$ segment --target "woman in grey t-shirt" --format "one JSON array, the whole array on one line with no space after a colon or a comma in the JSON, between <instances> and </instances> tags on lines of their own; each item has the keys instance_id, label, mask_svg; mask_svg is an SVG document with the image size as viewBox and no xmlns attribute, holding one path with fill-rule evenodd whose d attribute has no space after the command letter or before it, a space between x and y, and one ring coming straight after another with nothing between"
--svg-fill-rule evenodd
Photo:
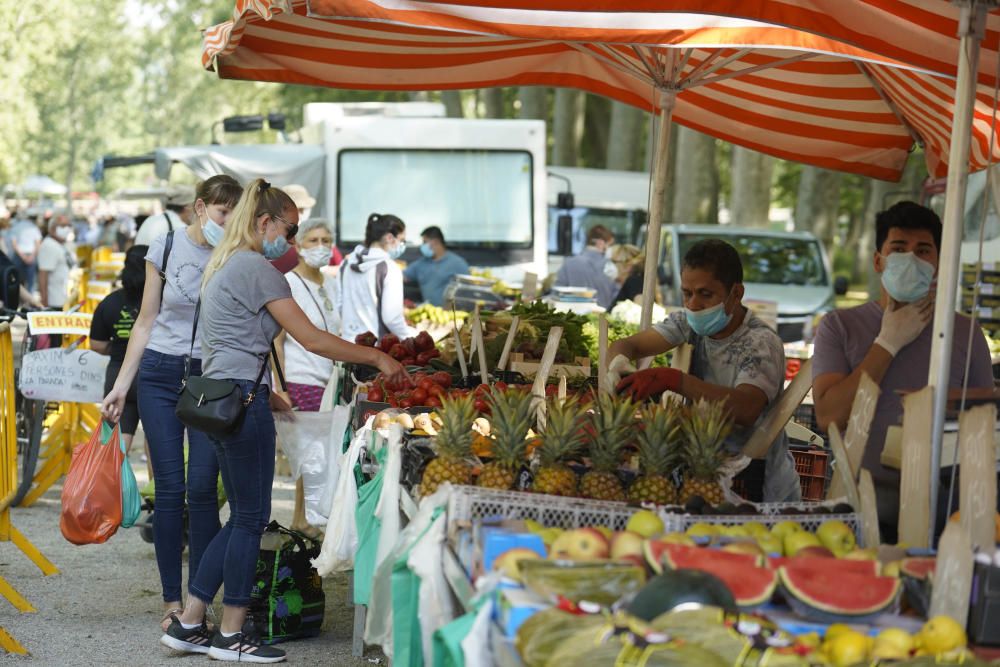
<instances>
[{"instance_id":1,"label":"woman in grey t-shirt","mask_svg":"<svg viewBox=\"0 0 1000 667\"><path fill-rule=\"evenodd\" d=\"M310 352L334 360L376 366L393 382L409 381L404 367L378 349L352 344L314 326L292 297L286 279L267 261L284 255L298 227L298 212L289 195L258 178L248 186L205 270L199 326L203 356L203 376L235 382L248 397L270 352L272 341L283 328ZM260 639L242 630L254 580L261 537L270 517L275 455L275 429L271 409L288 410L290 406L270 392L267 373L249 405L240 431L230 436L212 436L231 510L230 519L211 542L191 583L185 612L168 628L161 642L176 650L205 653L218 660L234 660L251 655L256 662L277 662L286 658L283 650L261 644ZM202 621L206 609L224 583L224 613L217 633L210 634Z\"/></svg>"}]
</instances>

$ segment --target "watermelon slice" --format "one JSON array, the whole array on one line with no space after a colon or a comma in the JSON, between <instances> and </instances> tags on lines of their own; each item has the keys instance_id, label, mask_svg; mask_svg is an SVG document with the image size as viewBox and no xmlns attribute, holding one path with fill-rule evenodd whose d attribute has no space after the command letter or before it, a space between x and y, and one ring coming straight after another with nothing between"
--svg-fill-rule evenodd
<instances>
[{"instance_id":1,"label":"watermelon slice","mask_svg":"<svg viewBox=\"0 0 1000 667\"><path fill-rule=\"evenodd\" d=\"M769 602L777 585L777 573L773 570L758 566L761 559L750 554L735 553L712 549L660 543L658 547L652 547L652 553L659 552L661 565L677 571L696 570L713 575L722 581L731 592L738 607L748 609Z\"/></svg>"},{"instance_id":2,"label":"watermelon slice","mask_svg":"<svg viewBox=\"0 0 1000 667\"><path fill-rule=\"evenodd\" d=\"M909 557L904 559L900 565L900 574L920 580L924 580L935 572L936 561L936 557Z\"/></svg>"},{"instance_id":3,"label":"watermelon slice","mask_svg":"<svg viewBox=\"0 0 1000 667\"><path fill-rule=\"evenodd\" d=\"M781 567L778 572L787 598L795 611L818 620L824 620L831 615L840 618L857 618L875 615L884 611L894 604L899 594L901 583L897 577L884 577L838 571L830 569L818 569L808 565L790 563ZM820 612L816 615L805 612Z\"/></svg>"},{"instance_id":4,"label":"watermelon slice","mask_svg":"<svg viewBox=\"0 0 1000 667\"><path fill-rule=\"evenodd\" d=\"M816 557L798 556L794 557L769 557L767 565L776 571L786 565L799 566L817 570L875 576L880 575L880 563L876 560L858 560Z\"/></svg>"},{"instance_id":5,"label":"watermelon slice","mask_svg":"<svg viewBox=\"0 0 1000 667\"><path fill-rule=\"evenodd\" d=\"M660 573L664 572L664 565L671 569L694 568L692 564L708 561L723 562L734 567L757 567L760 563L760 558L751 554L744 554L699 547L694 547L651 540L647 540L644 544L644 552L647 562L655 572Z\"/></svg>"}]
</instances>

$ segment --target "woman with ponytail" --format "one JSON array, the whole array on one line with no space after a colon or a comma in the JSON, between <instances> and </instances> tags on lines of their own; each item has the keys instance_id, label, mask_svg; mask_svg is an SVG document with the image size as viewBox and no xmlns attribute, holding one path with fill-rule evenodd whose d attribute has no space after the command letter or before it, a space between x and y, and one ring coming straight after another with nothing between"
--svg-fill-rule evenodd
<instances>
[{"instance_id":1,"label":"woman with ponytail","mask_svg":"<svg viewBox=\"0 0 1000 667\"><path fill-rule=\"evenodd\" d=\"M402 339L417 335L415 330L406 323L403 310L403 273L395 261L405 252L405 223L395 215L372 213L367 222L365 244L359 246L345 259L340 268L341 288L339 292L339 305L344 339L355 340L360 333L372 332L380 339L386 334L391 333Z\"/></svg>"},{"instance_id":2,"label":"woman with ponytail","mask_svg":"<svg viewBox=\"0 0 1000 667\"><path fill-rule=\"evenodd\" d=\"M409 382L407 372L398 362L375 348L354 345L314 326L293 298L288 282L268 261L284 255L298 228L298 210L288 194L258 178L248 185L206 267L201 294L201 308L198 322L204 359L203 376L230 381L239 386L248 404L240 430L230 435L212 437L230 507L230 518L208 546L195 575L189 582L187 605L182 615L175 617L160 642L176 650L203 653L222 661L277 662L285 659L285 651L266 645L243 625L254 581L261 536L269 521L275 458L275 427L271 408L288 410L289 406L272 394L266 367L273 340L283 328L309 352L331 359L377 367L392 382ZM223 616L217 632L211 633L203 621L207 607L223 586ZM262 380L256 391L252 392L258 378Z\"/></svg>"},{"instance_id":3,"label":"woman with ponytail","mask_svg":"<svg viewBox=\"0 0 1000 667\"><path fill-rule=\"evenodd\" d=\"M185 228L178 228L153 240L145 257L145 279L141 308L130 335L118 377L102 403L103 416L112 422L121 420L130 385L136 380L138 409L148 447L155 488L154 513L154 545L163 593L164 614L160 627L168 627L172 614L182 611L183 510L187 499L189 528L189 578L196 569L205 549L220 527L217 493L218 463L212 445L203 433L187 428L188 452L185 475L185 427L174 414L191 345L191 333L201 276L231 210L243 193L240 184L228 175L217 175L197 184L194 210L197 220ZM201 347L195 344L189 372L197 376L201 370Z\"/></svg>"}]
</instances>

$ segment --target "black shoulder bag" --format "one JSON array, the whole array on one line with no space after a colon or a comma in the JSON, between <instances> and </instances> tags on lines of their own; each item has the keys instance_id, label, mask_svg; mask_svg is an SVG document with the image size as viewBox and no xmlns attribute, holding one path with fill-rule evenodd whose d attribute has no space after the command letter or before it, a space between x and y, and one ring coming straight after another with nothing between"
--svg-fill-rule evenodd
<instances>
[{"instance_id":1,"label":"black shoulder bag","mask_svg":"<svg viewBox=\"0 0 1000 667\"><path fill-rule=\"evenodd\" d=\"M245 417L247 407L253 402L267 366L267 355L261 360L261 368L253 387L244 400L240 386L231 381L207 378L203 376L190 376L190 364L200 311L200 298L196 306L192 332L191 353L186 357L184 378L175 410L176 417L188 427L216 436L230 435L239 431ZM280 381L284 388L284 378L275 353L274 358ZM274 354L273 342L270 348Z\"/></svg>"}]
</instances>

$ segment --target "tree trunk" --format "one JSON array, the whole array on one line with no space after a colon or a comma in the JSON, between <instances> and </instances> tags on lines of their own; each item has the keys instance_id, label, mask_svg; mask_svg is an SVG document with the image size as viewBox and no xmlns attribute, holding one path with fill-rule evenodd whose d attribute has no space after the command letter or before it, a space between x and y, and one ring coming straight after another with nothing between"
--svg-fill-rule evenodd
<instances>
[{"instance_id":1,"label":"tree trunk","mask_svg":"<svg viewBox=\"0 0 1000 667\"><path fill-rule=\"evenodd\" d=\"M553 128L553 142L552 165L577 166L579 158L579 146L583 135L586 97L582 91L565 88L556 88L555 97Z\"/></svg>"},{"instance_id":2,"label":"tree trunk","mask_svg":"<svg viewBox=\"0 0 1000 667\"><path fill-rule=\"evenodd\" d=\"M842 175L838 172L826 170L811 166L803 166L798 187L794 216L796 229L812 232L823 241L827 248L832 252L837 234L837 221L839 210L839 200Z\"/></svg>"},{"instance_id":3,"label":"tree trunk","mask_svg":"<svg viewBox=\"0 0 1000 667\"><path fill-rule=\"evenodd\" d=\"M715 156L716 146L714 138L682 126L677 126L673 138L676 145L678 154L684 156L683 167L676 172L674 178L674 194L671 221L677 224L713 224L718 222L718 189L717 166Z\"/></svg>"},{"instance_id":4,"label":"tree trunk","mask_svg":"<svg viewBox=\"0 0 1000 667\"><path fill-rule=\"evenodd\" d=\"M734 145L732 151L732 189L730 205L730 220L733 225L755 227L767 227L769 223L769 213L771 197L771 182L775 159L771 156Z\"/></svg>"},{"instance_id":5,"label":"tree trunk","mask_svg":"<svg viewBox=\"0 0 1000 667\"><path fill-rule=\"evenodd\" d=\"M446 90L441 92L441 102L445 105L447 118L460 118L464 117L461 94L460 90Z\"/></svg>"},{"instance_id":6,"label":"tree trunk","mask_svg":"<svg viewBox=\"0 0 1000 667\"><path fill-rule=\"evenodd\" d=\"M606 168L618 170L639 170L642 157L641 152L644 113L640 109L620 102L612 102L612 108L610 130L608 142Z\"/></svg>"},{"instance_id":7,"label":"tree trunk","mask_svg":"<svg viewBox=\"0 0 1000 667\"><path fill-rule=\"evenodd\" d=\"M520 106L518 113L518 117L524 119L531 119L548 120L547 95L549 88L538 86L523 86L518 89L518 95Z\"/></svg>"},{"instance_id":8,"label":"tree trunk","mask_svg":"<svg viewBox=\"0 0 1000 667\"><path fill-rule=\"evenodd\" d=\"M503 98L503 89L499 88L489 88L483 90L483 98L486 118L505 118Z\"/></svg>"}]
</instances>

